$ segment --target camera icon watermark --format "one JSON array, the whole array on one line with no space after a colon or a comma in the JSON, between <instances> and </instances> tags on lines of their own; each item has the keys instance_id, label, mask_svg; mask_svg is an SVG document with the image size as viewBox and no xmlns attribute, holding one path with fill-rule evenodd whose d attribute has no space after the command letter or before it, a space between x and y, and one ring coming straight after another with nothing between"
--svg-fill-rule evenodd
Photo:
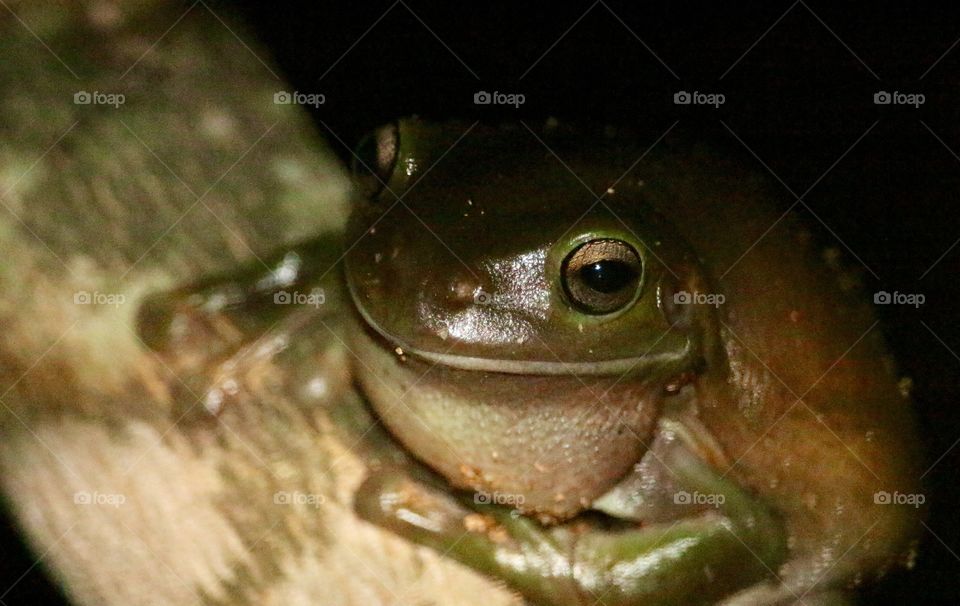
<instances>
[{"instance_id":1,"label":"camera icon watermark","mask_svg":"<svg viewBox=\"0 0 960 606\"><path fill-rule=\"evenodd\" d=\"M879 491L874 494L874 503L880 505L909 505L918 508L925 503L925 495L920 493L901 493L897 491L892 493L885 491Z\"/></svg>"},{"instance_id":2,"label":"camera icon watermark","mask_svg":"<svg viewBox=\"0 0 960 606\"><path fill-rule=\"evenodd\" d=\"M511 105L516 108L525 103L525 95L517 93L502 93L498 91L491 92L483 91L479 91L474 94L473 99L475 105Z\"/></svg>"},{"instance_id":3,"label":"camera icon watermark","mask_svg":"<svg viewBox=\"0 0 960 606\"><path fill-rule=\"evenodd\" d=\"M691 493L683 490L674 493L673 502L678 505L708 505L714 507L719 507L725 503L725 495L721 494L706 493L702 493L695 491Z\"/></svg>"},{"instance_id":4,"label":"camera icon watermark","mask_svg":"<svg viewBox=\"0 0 960 606\"><path fill-rule=\"evenodd\" d=\"M474 303L478 305L489 305L495 303L495 295L486 291L482 289L478 289L474 292L473 299Z\"/></svg>"},{"instance_id":5,"label":"camera icon watermark","mask_svg":"<svg viewBox=\"0 0 960 606\"><path fill-rule=\"evenodd\" d=\"M316 108L324 104L326 99L324 94L320 93L304 93L297 91L276 91L273 96L273 103L279 105L299 105L312 106Z\"/></svg>"},{"instance_id":6,"label":"camera icon watermark","mask_svg":"<svg viewBox=\"0 0 960 606\"><path fill-rule=\"evenodd\" d=\"M673 293L673 303L679 305L689 305L693 304L702 305L711 305L717 307L725 303L725 296L721 293L712 293L690 292L681 290Z\"/></svg>"},{"instance_id":7,"label":"camera icon watermark","mask_svg":"<svg viewBox=\"0 0 960 606\"><path fill-rule=\"evenodd\" d=\"M899 91L890 92L881 90L873 94L873 102L877 105L909 105L917 108L925 103L925 95L921 93L903 93Z\"/></svg>"},{"instance_id":8,"label":"camera icon watermark","mask_svg":"<svg viewBox=\"0 0 960 606\"><path fill-rule=\"evenodd\" d=\"M119 293L107 293L83 291L78 291L73 294L73 303L79 305L110 305L118 307L126 302L126 295Z\"/></svg>"},{"instance_id":9,"label":"camera icon watermark","mask_svg":"<svg viewBox=\"0 0 960 606\"><path fill-rule=\"evenodd\" d=\"M73 499L74 503L78 505L104 505L118 508L126 502L126 496L120 493L102 493L95 491L91 492L85 491L74 492Z\"/></svg>"},{"instance_id":10,"label":"camera icon watermark","mask_svg":"<svg viewBox=\"0 0 960 606\"><path fill-rule=\"evenodd\" d=\"M318 508L326 502L325 495L314 493L305 493L298 491L289 492L287 491L276 491L273 496L273 502L277 505L296 505L309 506Z\"/></svg>"},{"instance_id":11,"label":"camera icon watermark","mask_svg":"<svg viewBox=\"0 0 960 606\"><path fill-rule=\"evenodd\" d=\"M673 102L677 105L708 105L717 108L725 103L726 97L721 93L705 93L697 91L690 92L681 90L673 94Z\"/></svg>"},{"instance_id":12,"label":"camera icon watermark","mask_svg":"<svg viewBox=\"0 0 960 606\"><path fill-rule=\"evenodd\" d=\"M925 295L921 293L902 293L895 291L892 293L885 291L878 291L874 293L873 301L876 305L888 305L892 304L899 305L911 305L917 308L925 303Z\"/></svg>"},{"instance_id":13,"label":"camera icon watermark","mask_svg":"<svg viewBox=\"0 0 960 606\"><path fill-rule=\"evenodd\" d=\"M125 103L125 96L121 93L108 93L97 91L87 92L89 91L78 91L73 94L73 102L77 105L108 105L117 108Z\"/></svg>"},{"instance_id":14,"label":"camera icon watermark","mask_svg":"<svg viewBox=\"0 0 960 606\"><path fill-rule=\"evenodd\" d=\"M308 292L304 292L281 290L274 293L273 298L274 304L283 305L308 305L318 307L324 304L326 299L324 288L316 288Z\"/></svg>"}]
</instances>

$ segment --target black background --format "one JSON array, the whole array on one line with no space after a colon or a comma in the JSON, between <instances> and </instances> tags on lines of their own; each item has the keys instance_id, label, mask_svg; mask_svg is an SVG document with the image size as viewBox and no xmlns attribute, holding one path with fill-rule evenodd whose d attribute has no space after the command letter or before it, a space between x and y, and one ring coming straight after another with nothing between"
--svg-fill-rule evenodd
<instances>
[{"instance_id":1,"label":"black background","mask_svg":"<svg viewBox=\"0 0 960 606\"><path fill-rule=\"evenodd\" d=\"M960 283L960 224L957 198L960 154L960 43L960 10L901 3L760 2L703 6L689 3L575 2L567 5L429 4L413 0L393 3L208 3L219 14L243 13L251 31L271 51L290 87L305 93L324 93L327 102L314 112L320 131L353 144L368 130L396 117L414 114L433 119L456 118L494 123L519 119L537 125L550 116L566 122L612 125L632 128L649 145L673 123L684 138L701 139L752 162L760 173L770 169L799 196L816 183L797 210L827 243L840 248L851 263L865 265L866 289L925 294L924 306L876 306L905 375L912 377L930 470L924 479L931 511L915 570L894 572L884 582L864 592L864 603L957 603L960 598L960 530L954 510L960 496L953 478L960 462L960 426L960 333L956 325ZM1 599L8 605L59 602L38 565ZM34 561L8 527L1 535L0 586L11 585ZM723 93L727 102L719 108L673 104L673 94L680 90ZM521 108L473 105L477 90L525 94ZM880 90L925 94L922 107L874 105L873 94ZM796 200L784 186L781 204L787 209Z\"/></svg>"}]
</instances>

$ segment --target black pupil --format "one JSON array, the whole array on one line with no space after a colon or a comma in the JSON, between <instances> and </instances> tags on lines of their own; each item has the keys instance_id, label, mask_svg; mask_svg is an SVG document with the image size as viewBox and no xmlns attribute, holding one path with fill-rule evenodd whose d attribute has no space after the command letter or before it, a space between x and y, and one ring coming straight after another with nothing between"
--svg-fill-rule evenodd
<instances>
[{"instance_id":1,"label":"black pupil","mask_svg":"<svg viewBox=\"0 0 960 606\"><path fill-rule=\"evenodd\" d=\"M584 284L593 290L606 294L617 292L629 284L636 276L635 271L627 264L614 260L604 260L583 266L580 270L580 277Z\"/></svg>"}]
</instances>

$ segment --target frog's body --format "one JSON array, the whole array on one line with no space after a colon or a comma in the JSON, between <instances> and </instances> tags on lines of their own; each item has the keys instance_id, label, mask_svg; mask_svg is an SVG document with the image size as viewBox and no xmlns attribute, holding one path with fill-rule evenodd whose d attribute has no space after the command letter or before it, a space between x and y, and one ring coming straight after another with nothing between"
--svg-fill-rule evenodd
<instances>
[{"instance_id":1,"label":"frog's body","mask_svg":"<svg viewBox=\"0 0 960 606\"><path fill-rule=\"evenodd\" d=\"M360 190L347 231L292 243L324 219L285 202L276 235L234 225L250 246L234 256L256 258L240 270L223 270L237 261L204 240L204 258L191 258L150 230L138 236L157 245L157 259L102 245L98 229L49 229L26 210L26 229L4 222L14 266L1 275L7 288L0 312L10 327L0 352L0 372L11 384L2 455L4 488L36 544L53 552L55 568L80 602L138 602L132 587L111 587L111 577L145 575L159 558L172 571L149 588L158 603L181 603L192 594L212 603L286 603L325 592L328 603L386 602L406 591L441 604L518 603L517 597L486 579L503 580L531 600L552 604L682 602L724 599L749 603L820 599L885 570L910 550L919 520L916 508L875 503L875 493L916 494L916 441L911 414L863 296L827 264L794 219L774 212L768 189L748 172L703 150L662 145L647 157L636 141L554 129L495 128L405 120L377 132L373 158L359 158ZM75 491L122 492L136 505L105 519L68 501ZM118 288L130 298L117 312L64 303L69 292ZM312 200L315 213L328 213L329 198L292 190L281 177L270 198ZM108 571L76 546L117 536ZM256 109L238 112L253 144L274 118ZM282 494L312 496L322 509L284 508ZM214 145L186 127L176 141ZM66 157L57 168L68 190L74 165ZM525 516L483 501L498 494ZM150 553L128 558L123 550L136 541ZM203 220L187 218L183 224L207 238ZM42 332L33 327L41 316L61 318ZM23 307L30 299L48 301L49 310ZM50 278L27 283L29 266ZM54 200L35 191L22 194L27 201ZM682 494L717 506L687 506ZM116 176L106 163L83 169ZM301 183L313 173L292 162ZM188 211L194 199L169 202ZM258 165L276 167L281 153ZM254 192L274 176L258 176Z\"/></svg>"},{"instance_id":2,"label":"frog's body","mask_svg":"<svg viewBox=\"0 0 960 606\"><path fill-rule=\"evenodd\" d=\"M323 241L285 254L272 273L220 278L151 300L140 319L151 344L171 356L184 356L214 314L253 339L278 321L270 299L281 288L311 292L321 283L333 296L323 312L298 311L280 323L307 343L331 332L323 317L338 316L361 393L408 454L394 456L361 487L355 505L363 517L506 581L535 601L571 605L601 594L608 605L717 599L743 588L746 602L775 601L828 591L884 570L909 551L917 520L915 510L875 503L876 493L916 494L911 416L865 302L825 266L795 220L770 213L760 183L702 152L665 148L628 171L642 151L628 142L565 132L428 124L410 119L377 131L373 158L358 157L360 186L375 193L357 202L345 245L347 289L338 288ZM540 521L507 517L478 495L495 495ZM716 502L717 508L691 507L676 498L684 494ZM451 488L475 489L479 503L466 506ZM612 515L613 528L584 513L592 509ZM201 388L219 393L231 374L222 376ZM232 299L238 303L211 312L209 302ZM591 261L569 269L585 253ZM483 159L485 172L469 173ZM434 477L408 455L440 474Z\"/></svg>"},{"instance_id":3,"label":"frog's body","mask_svg":"<svg viewBox=\"0 0 960 606\"><path fill-rule=\"evenodd\" d=\"M680 393L696 408L700 427L723 452L713 464L783 515L791 554L779 572L786 596L880 572L908 551L918 520L908 508L894 511L874 500L881 493L917 494L918 469L911 412L864 297L851 282L851 274L830 268L796 220L773 212L761 181L702 151L659 149L630 170L643 151L634 145L597 136L588 143L571 133L477 128L460 142L467 125L431 126L413 120L384 136L398 138L397 166L370 208L357 213L380 226L359 240L347 259L354 297L367 323L420 364L403 357L377 361L376 373L425 377L404 389L404 406L394 406L371 379L363 382L386 423L420 457L460 487L524 495L522 509L566 517L589 506L634 464L657 436L653 420L670 400L660 393L690 382ZM563 293L561 258L583 241L602 237L634 242L646 266L638 300L611 314L581 313ZM627 517L636 492L620 489L595 506ZM397 195L404 197L396 217L380 218ZM444 151L444 162L419 183L420 174ZM702 303L683 309L683 296Z\"/></svg>"}]
</instances>

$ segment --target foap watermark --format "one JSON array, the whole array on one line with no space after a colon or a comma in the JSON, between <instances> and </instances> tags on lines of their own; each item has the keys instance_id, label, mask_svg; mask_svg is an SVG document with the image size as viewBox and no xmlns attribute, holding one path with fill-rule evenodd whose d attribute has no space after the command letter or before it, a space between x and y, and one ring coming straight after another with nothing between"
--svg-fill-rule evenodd
<instances>
[{"instance_id":1,"label":"foap watermark","mask_svg":"<svg viewBox=\"0 0 960 606\"><path fill-rule=\"evenodd\" d=\"M513 507L515 508L521 506L525 503L525 497L521 494L495 492L477 491L474 495L474 503L481 505L496 505Z\"/></svg>"},{"instance_id":2,"label":"foap watermark","mask_svg":"<svg viewBox=\"0 0 960 606\"><path fill-rule=\"evenodd\" d=\"M316 108L325 103L325 95L321 93L304 93L297 91L278 91L274 93L273 100L274 104L281 105L297 105L312 106Z\"/></svg>"},{"instance_id":3,"label":"foap watermark","mask_svg":"<svg viewBox=\"0 0 960 606\"><path fill-rule=\"evenodd\" d=\"M76 505L104 505L118 508L126 502L126 496L120 493L101 493L97 491L91 492L87 491L74 492L73 500Z\"/></svg>"},{"instance_id":4,"label":"foap watermark","mask_svg":"<svg viewBox=\"0 0 960 606\"><path fill-rule=\"evenodd\" d=\"M899 305L911 305L917 308L925 303L925 295L921 293L902 293L895 291L892 293L885 291L879 291L874 294L873 300L875 304L882 305L888 305L892 304Z\"/></svg>"},{"instance_id":5,"label":"foap watermark","mask_svg":"<svg viewBox=\"0 0 960 606\"><path fill-rule=\"evenodd\" d=\"M690 292L681 290L673 293L673 303L680 305L689 305L693 304L702 305L711 305L718 307L725 302L725 296L721 293L712 293Z\"/></svg>"},{"instance_id":6,"label":"foap watermark","mask_svg":"<svg viewBox=\"0 0 960 606\"><path fill-rule=\"evenodd\" d=\"M921 93L906 93L898 91L889 92L887 91L879 91L873 94L873 102L877 105L910 105L917 108L925 103L925 95Z\"/></svg>"},{"instance_id":7,"label":"foap watermark","mask_svg":"<svg viewBox=\"0 0 960 606\"><path fill-rule=\"evenodd\" d=\"M311 506L317 508L324 504L326 500L325 495L314 493L306 493L298 491L289 492L287 491L277 491L273 496L274 503L278 505L300 505Z\"/></svg>"},{"instance_id":8,"label":"foap watermark","mask_svg":"<svg viewBox=\"0 0 960 606\"><path fill-rule=\"evenodd\" d=\"M473 97L475 105L511 105L516 108L525 103L525 95L517 93L504 93L497 91L490 92L484 91L477 91Z\"/></svg>"},{"instance_id":9,"label":"foap watermark","mask_svg":"<svg viewBox=\"0 0 960 606\"><path fill-rule=\"evenodd\" d=\"M110 305L118 307L126 302L126 295L119 293L104 293L96 291L92 292L86 291L76 291L73 296L73 303L80 305Z\"/></svg>"},{"instance_id":10,"label":"foap watermark","mask_svg":"<svg viewBox=\"0 0 960 606\"><path fill-rule=\"evenodd\" d=\"M489 305L495 302L496 296L495 294L485 291L481 289L477 289L474 293L473 298L474 303L478 305Z\"/></svg>"},{"instance_id":11,"label":"foap watermark","mask_svg":"<svg viewBox=\"0 0 960 606\"><path fill-rule=\"evenodd\" d=\"M117 108L125 103L125 95L121 93L109 93L98 91L78 91L73 94L73 102L77 105L107 105Z\"/></svg>"},{"instance_id":12,"label":"foap watermark","mask_svg":"<svg viewBox=\"0 0 960 606\"><path fill-rule=\"evenodd\" d=\"M885 491L879 491L874 494L874 503L880 505L909 505L917 508L925 503L925 495L920 493L901 493L897 491L892 493Z\"/></svg>"},{"instance_id":13,"label":"foap watermark","mask_svg":"<svg viewBox=\"0 0 960 606\"><path fill-rule=\"evenodd\" d=\"M689 92L681 90L673 94L673 100L675 105L709 105L717 108L725 103L725 95L718 93L706 93L698 91Z\"/></svg>"},{"instance_id":14,"label":"foap watermark","mask_svg":"<svg viewBox=\"0 0 960 606\"><path fill-rule=\"evenodd\" d=\"M304 292L281 290L274 293L273 299L275 304L282 305L310 305L316 307L325 304L325 291L321 288L316 288L308 292Z\"/></svg>"},{"instance_id":15,"label":"foap watermark","mask_svg":"<svg viewBox=\"0 0 960 606\"><path fill-rule=\"evenodd\" d=\"M691 493L686 491L681 490L674 494L674 503L678 505L707 505L715 507L719 507L725 503L725 495L721 494L707 493L702 493L695 491Z\"/></svg>"}]
</instances>

